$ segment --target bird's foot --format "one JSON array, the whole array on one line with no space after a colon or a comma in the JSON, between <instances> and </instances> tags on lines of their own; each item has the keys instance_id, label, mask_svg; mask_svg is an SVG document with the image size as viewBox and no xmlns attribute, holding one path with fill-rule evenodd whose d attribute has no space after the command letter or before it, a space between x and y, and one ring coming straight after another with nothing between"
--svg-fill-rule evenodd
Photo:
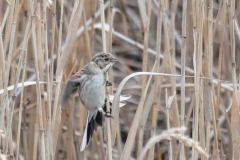
<instances>
[{"instance_id":1,"label":"bird's foot","mask_svg":"<svg viewBox=\"0 0 240 160\"><path fill-rule=\"evenodd\" d=\"M111 118L114 119L110 112L105 112L105 115L103 115L107 118Z\"/></svg>"},{"instance_id":2,"label":"bird's foot","mask_svg":"<svg viewBox=\"0 0 240 160\"><path fill-rule=\"evenodd\" d=\"M112 83L110 81L106 81L106 86L112 86Z\"/></svg>"},{"instance_id":3,"label":"bird's foot","mask_svg":"<svg viewBox=\"0 0 240 160\"><path fill-rule=\"evenodd\" d=\"M100 107L99 112L100 112L107 118L113 118L114 119L110 112L106 112L101 108Z\"/></svg>"}]
</instances>

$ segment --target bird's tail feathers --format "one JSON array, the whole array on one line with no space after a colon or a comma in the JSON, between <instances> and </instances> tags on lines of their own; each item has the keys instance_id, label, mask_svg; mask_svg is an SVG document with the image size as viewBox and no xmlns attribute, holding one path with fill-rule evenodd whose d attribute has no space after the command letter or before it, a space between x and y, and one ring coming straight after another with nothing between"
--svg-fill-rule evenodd
<instances>
[{"instance_id":1,"label":"bird's tail feathers","mask_svg":"<svg viewBox=\"0 0 240 160\"><path fill-rule=\"evenodd\" d=\"M96 117L95 118L95 122L97 126L102 126L103 120L103 114L102 113L98 111Z\"/></svg>"},{"instance_id":2,"label":"bird's tail feathers","mask_svg":"<svg viewBox=\"0 0 240 160\"><path fill-rule=\"evenodd\" d=\"M80 151L83 151L87 145L87 138L88 124L88 118L87 119L85 127L84 134L82 140L81 147ZM89 113L88 111L88 116L89 118Z\"/></svg>"},{"instance_id":3,"label":"bird's tail feathers","mask_svg":"<svg viewBox=\"0 0 240 160\"><path fill-rule=\"evenodd\" d=\"M89 142L91 137L92 137L94 130L97 130L97 126L102 126L102 113L98 111L97 113L93 113L89 111L88 112L88 116L86 124L84 133L81 145L81 150L79 151L83 151L85 149ZM95 114L97 115L94 115Z\"/></svg>"}]
</instances>

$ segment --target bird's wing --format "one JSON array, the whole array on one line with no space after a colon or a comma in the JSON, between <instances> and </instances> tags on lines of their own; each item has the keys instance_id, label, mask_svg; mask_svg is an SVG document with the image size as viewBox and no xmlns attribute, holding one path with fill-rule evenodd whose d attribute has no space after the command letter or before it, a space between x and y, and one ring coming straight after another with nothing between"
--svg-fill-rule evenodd
<instances>
[{"instance_id":1,"label":"bird's wing","mask_svg":"<svg viewBox=\"0 0 240 160\"><path fill-rule=\"evenodd\" d=\"M81 70L75 73L75 74L71 76L71 79L69 79L65 88L63 92L62 99L62 106L65 106L70 96L76 93L80 84L81 79L85 76L83 71Z\"/></svg>"}]
</instances>

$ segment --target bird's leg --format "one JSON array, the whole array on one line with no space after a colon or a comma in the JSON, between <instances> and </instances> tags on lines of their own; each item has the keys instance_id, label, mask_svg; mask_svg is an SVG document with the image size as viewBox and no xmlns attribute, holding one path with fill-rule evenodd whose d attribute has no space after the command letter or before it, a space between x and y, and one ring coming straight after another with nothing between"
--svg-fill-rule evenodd
<instances>
[{"instance_id":1,"label":"bird's leg","mask_svg":"<svg viewBox=\"0 0 240 160\"><path fill-rule=\"evenodd\" d=\"M106 112L103 110L104 109L100 107L98 110L100 112L107 118L113 118L114 119L111 114L110 112Z\"/></svg>"},{"instance_id":2,"label":"bird's leg","mask_svg":"<svg viewBox=\"0 0 240 160\"><path fill-rule=\"evenodd\" d=\"M106 86L112 86L112 83L110 81L106 81Z\"/></svg>"},{"instance_id":3,"label":"bird's leg","mask_svg":"<svg viewBox=\"0 0 240 160\"><path fill-rule=\"evenodd\" d=\"M105 112L107 111L107 105L106 107L107 99L108 98L105 98L105 102L103 106L102 107ZM109 105L112 106L112 102L109 101ZM112 110L110 106L110 113L111 115L111 110Z\"/></svg>"},{"instance_id":4,"label":"bird's leg","mask_svg":"<svg viewBox=\"0 0 240 160\"><path fill-rule=\"evenodd\" d=\"M111 116L110 112L105 112L105 115L103 115L107 118L111 118L114 119L112 115Z\"/></svg>"}]
</instances>

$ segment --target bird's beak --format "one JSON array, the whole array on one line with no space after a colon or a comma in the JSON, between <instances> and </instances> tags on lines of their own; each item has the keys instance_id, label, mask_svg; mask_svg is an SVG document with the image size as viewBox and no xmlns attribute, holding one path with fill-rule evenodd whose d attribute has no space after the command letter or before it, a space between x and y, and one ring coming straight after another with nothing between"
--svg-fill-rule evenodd
<instances>
[{"instance_id":1,"label":"bird's beak","mask_svg":"<svg viewBox=\"0 0 240 160\"><path fill-rule=\"evenodd\" d=\"M112 57L111 62L115 62L119 60L118 59L114 57Z\"/></svg>"}]
</instances>

